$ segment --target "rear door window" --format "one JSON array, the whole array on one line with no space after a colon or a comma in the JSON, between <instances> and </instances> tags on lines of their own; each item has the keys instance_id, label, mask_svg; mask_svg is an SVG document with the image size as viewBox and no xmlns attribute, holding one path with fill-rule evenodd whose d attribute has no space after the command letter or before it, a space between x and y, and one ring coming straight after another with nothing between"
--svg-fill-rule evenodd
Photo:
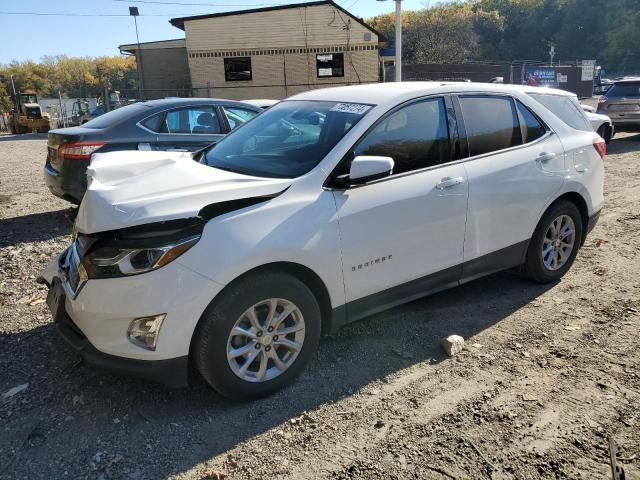
<instances>
[{"instance_id":1,"label":"rear door window","mask_svg":"<svg viewBox=\"0 0 640 480\"><path fill-rule=\"evenodd\" d=\"M606 96L611 98L624 97L640 97L640 82L620 82L612 85L606 92Z\"/></svg>"},{"instance_id":2,"label":"rear door window","mask_svg":"<svg viewBox=\"0 0 640 480\"><path fill-rule=\"evenodd\" d=\"M520 101L516 100L516 106L521 132L523 143L529 143L541 137L546 133L546 129L534 114L524 105Z\"/></svg>"},{"instance_id":3,"label":"rear door window","mask_svg":"<svg viewBox=\"0 0 640 480\"><path fill-rule=\"evenodd\" d=\"M467 95L459 98L471 157L516 146L522 145L522 135L514 103L511 97L476 95Z\"/></svg>"},{"instance_id":4,"label":"rear door window","mask_svg":"<svg viewBox=\"0 0 640 480\"><path fill-rule=\"evenodd\" d=\"M584 111L578 102L577 97L565 95L543 94L527 92L529 96L533 98L543 105L565 123L573 128L584 131L593 131L592 127Z\"/></svg>"},{"instance_id":5,"label":"rear door window","mask_svg":"<svg viewBox=\"0 0 640 480\"><path fill-rule=\"evenodd\" d=\"M394 161L393 173L397 174L420 169L450 161L450 146L447 115L443 98L434 98L414 103L402 108L391 114L374 128L357 146L355 152L356 156L361 155L371 155L391 157Z\"/></svg>"},{"instance_id":6,"label":"rear door window","mask_svg":"<svg viewBox=\"0 0 640 480\"><path fill-rule=\"evenodd\" d=\"M174 110L167 112L161 133L178 134L221 134L222 130L214 106L199 106L197 107L190 107Z\"/></svg>"}]
</instances>

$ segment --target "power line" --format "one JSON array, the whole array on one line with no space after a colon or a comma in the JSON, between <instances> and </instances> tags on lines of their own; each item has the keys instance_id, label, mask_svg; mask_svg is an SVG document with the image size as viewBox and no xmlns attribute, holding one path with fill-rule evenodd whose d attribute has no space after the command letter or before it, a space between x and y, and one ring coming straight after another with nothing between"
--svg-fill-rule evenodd
<instances>
[{"instance_id":1,"label":"power line","mask_svg":"<svg viewBox=\"0 0 640 480\"><path fill-rule=\"evenodd\" d=\"M70 13L55 13L33 12L0 12L0 15L23 15L46 16L53 16L76 17L129 17L129 14L92 14ZM139 16L167 17L180 16L184 13L167 13L165 14L148 14L141 15Z\"/></svg>"},{"instance_id":2,"label":"power line","mask_svg":"<svg viewBox=\"0 0 640 480\"><path fill-rule=\"evenodd\" d=\"M282 3L255 3L249 4L245 3L241 4L212 3L192 3L172 1L146 0L113 0L113 1L129 3L155 4L164 5L196 6L230 7L241 7L264 6L282 6Z\"/></svg>"}]
</instances>

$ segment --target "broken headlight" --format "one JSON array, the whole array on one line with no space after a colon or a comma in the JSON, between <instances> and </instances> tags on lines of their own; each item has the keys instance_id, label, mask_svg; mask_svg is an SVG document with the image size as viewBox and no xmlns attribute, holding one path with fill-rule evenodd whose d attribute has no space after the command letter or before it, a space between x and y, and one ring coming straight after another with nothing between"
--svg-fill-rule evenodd
<instances>
[{"instance_id":1,"label":"broken headlight","mask_svg":"<svg viewBox=\"0 0 640 480\"><path fill-rule=\"evenodd\" d=\"M133 275L148 272L159 268L171 262L188 250L198 242L200 234L158 246L139 248L127 248L115 246L105 246L96 248L87 254L82 261L89 278L109 278Z\"/></svg>"}]
</instances>

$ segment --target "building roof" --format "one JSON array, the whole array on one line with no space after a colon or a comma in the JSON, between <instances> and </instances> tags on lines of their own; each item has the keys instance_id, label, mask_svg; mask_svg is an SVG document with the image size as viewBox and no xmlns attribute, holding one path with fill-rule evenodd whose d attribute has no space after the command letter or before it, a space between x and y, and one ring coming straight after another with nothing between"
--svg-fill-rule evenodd
<instances>
[{"instance_id":1,"label":"building roof","mask_svg":"<svg viewBox=\"0 0 640 480\"><path fill-rule=\"evenodd\" d=\"M174 39L158 41L147 42L143 42L139 44L135 43L131 44L123 44L118 47L120 51L129 53L133 53L139 49L144 50L149 49L153 49L176 48L186 47L186 40L183 38L179 39Z\"/></svg>"},{"instance_id":2,"label":"building roof","mask_svg":"<svg viewBox=\"0 0 640 480\"><path fill-rule=\"evenodd\" d=\"M185 29L184 22L195 20L214 18L264 12L314 6L329 5L334 7L352 18L364 27L381 37L380 33L361 19L355 16L339 5L332 0L320 0L314 1L267 7L208 14L185 17L172 18L169 21L173 26L183 30Z\"/></svg>"}]
</instances>

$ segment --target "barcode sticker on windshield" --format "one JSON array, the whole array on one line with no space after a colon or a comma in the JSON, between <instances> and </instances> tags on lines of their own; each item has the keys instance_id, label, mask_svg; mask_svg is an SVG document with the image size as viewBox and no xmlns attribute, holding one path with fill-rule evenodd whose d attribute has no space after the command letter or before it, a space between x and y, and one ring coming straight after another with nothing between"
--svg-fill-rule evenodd
<instances>
[{"instance_id":1,"label":"barcode sticker on windshield","mask_svg":"<svg viewBox=\"0 0 640 480\"><path fill-rule=\"evenodd\" d=\"M367 112L371 107L370 105L359 104L355 103L339 103L332 107L330 111L340 112L347 113L351 113L361 115Z\"/></svg>"}]
</instances>

